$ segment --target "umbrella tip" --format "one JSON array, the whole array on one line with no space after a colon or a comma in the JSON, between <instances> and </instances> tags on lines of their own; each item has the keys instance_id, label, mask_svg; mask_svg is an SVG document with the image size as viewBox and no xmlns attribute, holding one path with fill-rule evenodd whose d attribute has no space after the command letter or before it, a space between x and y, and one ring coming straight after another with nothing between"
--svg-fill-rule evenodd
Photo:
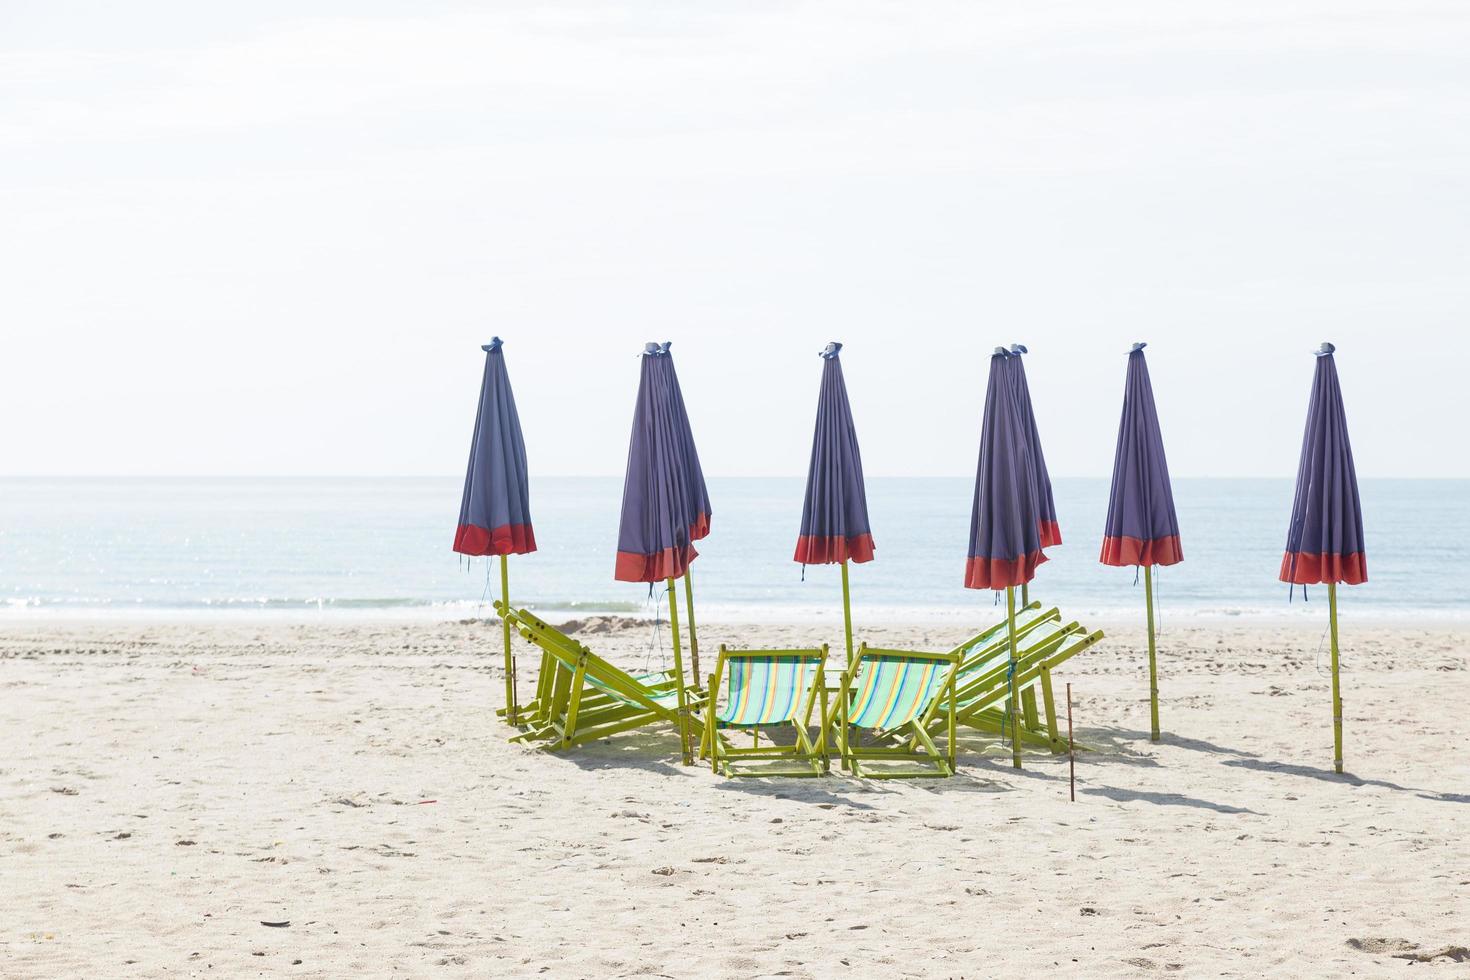
<instances>
[{"instance_id":1,"label":"umbrella tip","mask_svg":"<svg viewBox=\"0 0 1470 980\"><path fill-rule=\"evenodd\" d=\"M1130 354L1136 352L1140 351L1147 346L1147 342L1135 342L1130 349Z\"/></svg>"},{"instance_id":2,"label":"umbrella tip","mask_svg":"<svg viewBox=\"0 0 1470 980\"><path fill-rule=\"evenodd\" d=\"M993 351L993 356L997 356L1006 357L1011 355L1011 351L1003 346L996 346Z\"/></svg>"},{"instance_id":3,"label":"umbrella tip","mask_svg":"<svg viewBox=\"0 0 1470 980\"><path fill-rule=\"evenodd\" d=\"M842 342L832 341L818 354L823 358L829 360L837 357L843 346Z\"/></svg>"},{"instance_id":4,"label":"umbrella tip","mask_svg":"<svg viewBox=\"0 0 1470 980\"><path fill-rule=\"evenodd\" d=\"M1009 351L1012 354L1021 354L1030 353L1027 347L1021 344L1012 344Z\"/></svg>"},{"instance_id":5,"label":"umbrella tip","mask_svg":"<svg viewBox=\"0 0 1470 980\"><path fill-rule=\"evenodd\" d=\"M502 347L503 343L502 339L495 335L490 343L482 346L482 350L488 353L496 352Z\"/></svg>"},{"instance_id":6,"label":"umbrella tip","mask_svg":"<svg viewBox=\"0 0 1470 980\"><path fill-rule=\"evenodd\" d=\"M1324 341L1314 353L1317 357L1334 354L1335 350L1335 345L1329 342Z\"/></svg>"},{"instance_id":7,"label":"umbrella tip","mask_svg":"<svg viewBox=\"0 0 1470 980\"><path fill-rule=\"evenodd\" d=\"M658 356L666 351L658 342L646 342L642 352L642 356Z\"/></svg>"}]
</instances>

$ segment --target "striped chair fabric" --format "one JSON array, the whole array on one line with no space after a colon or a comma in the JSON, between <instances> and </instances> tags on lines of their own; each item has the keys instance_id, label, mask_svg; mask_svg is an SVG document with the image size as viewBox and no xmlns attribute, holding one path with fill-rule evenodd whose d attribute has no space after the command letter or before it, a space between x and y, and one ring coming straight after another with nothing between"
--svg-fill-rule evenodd
<instances>
[{"instance_id":1,"label":"striped chair fabric","mask_svg":"<svg viewBox=\"0 0 1470 980\"><path fill-rule=\"evenodd\" d=\"M1068 630L1065 624L1049 623L1037 628L1026 637L1026 642L1022 648L1023 652L1041 645L1058 636L1074 635L1079 641L1085 641L1087 634L1073 630ZM962 709L981 700L991 696L990 692L982 690L974 691L961 690L957 707ZM984 667L984 670L1007 665L1009 659L1008 650L992 659ZM967 670L959 677L962 683L967 676L973 681L976 677ZM1063 650L1076 648L1076 643L1069 647L1065 645L1059 648Z\"/></svg>"},{"instance_id":2,"label":"striped chair fabric","mask_svg":"<svg viewBox=\"0 0 1470 980\"><path fill-rule=\"evenodd\" d=\"M1022 653L1067 632L1066 624L1055 622L1049 622L1036 627L1018 639L1018 650ZM1007 662L1009 658L1009 649L1007 645L1001 647L984 659L970 661L961 669L960 676L961 684L967 679L987 672ZM966 651L967 655L979 648L983 648L988 643L982 642L974 645Z\"/></svg>"},{"instance_id":3,"label":"striped chair fabric","mask_svg":"<svg viewBox=\"0 0 1470 980\"><path fill-rule=\"evenodd\" d=\"M967 656L973 654L979 650L1005 639L1009 623L1003 620L982 634L969 646L964 651ZM1045 614L1048 611L1038 608L1030 608L1018 613L1016 617L1017 630L1020 630Z\"/></svg>"},{"instance_id":4,"label":"striped chair fabric","mask_svg":"<svg viewBox=\"0 0 1470 980\"><path fill-rule=\"evenodd\" d=\"M600 681L589 672L583 676L587 683L620 702L635 706L638 704L617 690ZM645 694L649 699L663 707L671 709L677 707L678 699L677 691L671 689L661 692L646 689ZM641 685L651 682L666 680L666 676L660 673L635 675L633 679Z\"/></svg>"},{"instance_id":5,"label":"striped chair fabric","mask_svg":"<svg viewBox=\"0 0 1470 980\"><path fill-rule=\"evenodd\" d=\"M773 656L731 658L727 663L728 680L726 704L718 712L717 719L721 724L738 727L776 724L792 721L815 677L817 665L811 658Z\"/></svg>"},{"instance_id":6,"label":"striped chair fabric","mask_svg":"<svg viewBox=\"0 0 1470 980\"><path fill-rule=\"evenodd\" d=\"M920 714L940 692L950 665L940 661L869 654L864 658L857 688L852 694L848 723L861 728L891 730L910 722Z\"/></svg>"}]
</instances>

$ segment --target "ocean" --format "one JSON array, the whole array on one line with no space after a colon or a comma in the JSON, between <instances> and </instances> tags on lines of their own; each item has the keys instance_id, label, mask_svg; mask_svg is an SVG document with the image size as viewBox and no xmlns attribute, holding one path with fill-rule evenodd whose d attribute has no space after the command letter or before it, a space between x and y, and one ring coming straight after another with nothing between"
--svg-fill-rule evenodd
<instances>
[{"instance_id":1,"label":"ocean","mask_svg":"<svg viewBox=\"0 0 1470 980\"><path fill-rule=\"evenodd\" d=\"M428 478L0 478L0 619L262 617L301 620L359 618L464 618L493 615L487 602L498 590L498 572L490 560L465 560L451 551L462 483L459 477ZM1325 588L1310 588L1306 603L1276 579L1294 490L1291 479L1179 479L1175 484L1185 562L1156 572L1161 617L1279 617L1307 616L1325 609ZM792 562L804 486L802 478L720 478L709 481L714 521L693 572L700 621L795 621L840 618L840 578L835 566L802 567ZM962 620L990 612L996 596L962 588L973 481L963 478L874 478L867 483L877 559L850 569L854 616L875 621ZM1341 592L1343 615L1389 621L1470 619L1470 481L1373 479L1362 482L1370 582ZM541 478L532 482L532 511L539 552L510 559L513 600L556 617L602 613L663 615L663 590L612 580L622 482L617 478ZM1103 567L1097 561L1109 486L1104 478L1055 479L1055 495L1064 541L1040 569L1032 592L1080 617L1137 616L1145 598L1133 570Z\"/></svg>"}]
</instances>

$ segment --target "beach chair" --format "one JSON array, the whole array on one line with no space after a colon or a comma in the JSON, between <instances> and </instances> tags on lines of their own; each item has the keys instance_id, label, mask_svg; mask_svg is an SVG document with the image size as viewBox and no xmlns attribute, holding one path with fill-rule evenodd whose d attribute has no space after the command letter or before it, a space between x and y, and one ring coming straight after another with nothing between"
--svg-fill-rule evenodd
<instances>
[{"instance_id":1,"label":"beach chair","mask_svg":"<svg viewBox=\"0 0 1470 980\"><path fill-rule=\"evenodd\" d=\"M710 675L701 757L709 757L713 771L729 776L821 776L829 769L824 725L820 724L826 713L826 689L822 678L829 648L777 650L732 650L721 644L714 673ZM760 744L759 728L790 725L795 736L792 744ZM723 733L733 730L748 731L752 736L751 746L736 746ZM820 699L822 705L815 744L808 733L814 709ZM717 707L716 698L722 677L728 683L723 707Z\"/></svg>"},{"instance_id":2,"label":"beach chair","mask_svg":"<svg viewBox=\"0 0 1470 980\"><path fill-rule=\"evenodd\" d=\"M536 702L526 707L527 731L511 741L547 743L548 748L563 749L654 724L671 723L679 732L684 760L691 763L690 737L703 738L700 710L704 697L687 686L680 688L679 679L662 672L637 678L593 653L590 649L526 611L497 608L523 636L543 651L543 664Z\"/></svg>"},{"instance_id":3,"label":"beach chair","mask_svg":"<svg viewBox=\"0 0 1470 980\"><path fill-rule=\"evenodd\" d=\"M1019 740L1058 753L1066 750L1067 743L1058 726L1052 673L1057 667L1096 644L1105 636L1102 630L1088 630L1075 621L1064 624L1052 621L1040 623L1018 636L1014 680L1020 704L1011 708L1017 716ZM1011 698L1009 640L1003 636L998 649L983 650L964 664L956 681L955 717L961 725L1007 737L1010 733L1006 704ZM933 732L947 722L933 705L919 724ZM1045 716L1044 723L1038 709L1036 694L1039 687Z\"/></svg>"},{"instance_id":4,"label":"beach chair","mask_svg":"<svg viewBox=\"0 0 1470 980\"><path fill-rule=\"evenodd\" d=\"M977 660L991 657L997 649L1003 652L1008 651L1008 622L1003 616L997 623L957 645L952 651L964 654L960 672L961 677L970 669L970 665ZM1020 637L1045 624L1061 621L1061 613L1058 607L1042 608L1041 603L1030 603L1016 612L1016 634Z\"/></svg>"},{"instance_id":5,"label":"beach chair","mask_svg":"<svg viewBox=\"0 0 1470 980\"><path fill-rule=\"evenodd\" d=\"M560 661L542 647L535 697L520 705L517 714L517 724L526 731L542 730L547 726L552 708L559 692L564 698L569 676L560 668ZM529 629L548 637L558 637L566 644L576 645L576 641L528 611L510 609L508 617L517 632L523 635ZM597 710L629 710L627 702L601 690L594 685L584 693L580 706L582 712ZM661 693L673 691L673 668L660 671L628 674L630 678L642 686ZM497 599L493 605L503 616L502 603ZM509 713L501 707L495 713L503 717Z\"/></svg>"},{"instance_id":6,"label":"beach chair","mask_svg":"<svg viewBox=\"0 0 1470 980\"><path fill-rule=\"evenodd\" d=\"M998 654L1005 656L1008 651L1007 622L1003 619L997 624L990 626L953 647L949 652L962 657L959 678L963 678L979 664L990 662ZM1017 612L1017 636L1024 636L1031 631L1060 619L1060 611L1055 607L1044 609L1036 602ZM840 674L836 685L828 678L828 692L831 704L824 718L826 729L834 729L837 706L836 694L840 679ZM835 743L835 730L831 734Z\"/></svg>"},{"instance_id":7,"label":"beach chair","mask_svg":"<svg viewBox=\"0 0 1470 980\"><path fill-rule=\"evenodd\" d=\"M858 777L893 778L952 775L955 770L955 743L954 682L963 655L955 652L941 653L876 649L862 643L850 669L842 674L835 719L838 744L844 766ZM946 752L941 755L929 731L918 722L932 706L943 703L947 724ZM863 732L895 737L900 745L862 745ZM920 763L920 767L873 768L871 763Z\"/></svg>"}]
</instances>

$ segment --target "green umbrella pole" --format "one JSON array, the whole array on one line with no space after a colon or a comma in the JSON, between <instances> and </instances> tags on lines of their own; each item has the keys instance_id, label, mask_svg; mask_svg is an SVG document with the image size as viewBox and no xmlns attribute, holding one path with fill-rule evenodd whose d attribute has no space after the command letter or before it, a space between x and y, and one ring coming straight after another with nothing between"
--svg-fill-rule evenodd
<instances>
[{"instance_id":1,"label":"green umbrella pole","mask_svg":"<svg viewBox=\"0 0 1470 980\"><path fill-rule=\"evenodd\" d=\"M666 579L669 607L670 625L672 636L681 747L683 762L686 766L693 763L689 742L687 696L683 669L677 609L677 595L674 578L670 577Z\"/></svg>"},{"instance_id":2,"label":"green umbrella pole","mask_svg":"<svg viewBox=\"0 0 1470 980\"><path fill-rule=\"evenodd\" d=\"M1335 583L1328 583L1331 654L1335 763L1335 771L1340 774L1343 772L1343 753L1342 710L1339 681L1339 651L1337 609Z\"/></svg>"},{"instance_id":3,"label":"green umbrella pole","mask_svg":"<svg viewBox=\"0 0 1470 980\"><path fill-rule=\"evenodd\" d=\"M1146 596L1149 667L1151 719L1151 741L1156 742L1160 741L1160 729L1157 676L1155 626L1151 566L1145 564L1144 569Z\"/></svg>"},{"instance_id":4,"label":"green umbrella pole","mask_svg":"<svg viewBox=\"0 0 1470 980\"><path fill-rule=\"evenodd\" d=\"M508 556L500 555L500 569L502 608L502 622L505 665L506 701L506 721L512 725L516 725L518 712L515 678L515 667L512 649L511 624L508 615L510 609L508 583Z\"/></svg>"},{"instance_id":5,"label":"green umbrella pole","mask_svg":"<svg viewBox=\"0 0 1470 980\"><path fill-rule=\"evenodd\" d=\"M1024 583L1021 587L1021 603L1023 609L1029 606L1029 583Z\"/></svg>"},{"instance_id":6,"label":"green umbrella pole","mask_svg":"<svg viewBox=\"0 0 1470 980\"><path fill-rule=\"evenodd\" d=\"M841 564L841 572L847 671L851 672L855 658L850 607L850 598L848 565L845 559ZM846 724L846 710L841 716L843 746L847 744L852 735ZM848 768L846 754L844 750L843 769ZM843 704L846 704L846 686L842 692Z\"/></svg>"},{"instance_id":7,"label":"green umbrella pole","mask_svg":"<svg viewBox=\"0 0 1470 980\"><path fill-rule=\"evenodd\" d=\"M684 577L687 615L688 614L689 643L693 676L693 686L697 691L700 687L700 680L701 676L698 655L698 646L695 619L692 583L692 568L687 568Z\"/></svg>"},{"instance_id":8,"label":"green umbrella pole","mask_svg":"<svg viewBox=\"0 0 1470 980\"><path fill-rule=\"evenodd\" d=\"M845 559L841 564L841 575L847 667L850 671L853 665L854 657L853 634L851 616L848 564Z\"/></svg>"},{"instance_id":9,"label":"green umbrella pole","mask_svg":"<svg viewBox=\"0 0 1470 980\"><path fill-rule=\"evenodd\" d=\"M1016 678L1017 652L1015 590L1014 586L1007 586L1007 612L1009 655L1007 714L1012 738L1013 767L1017 769L1022 768L1018 718L1019 714L1019 702Z\"/></svg>"}]
</instances>

